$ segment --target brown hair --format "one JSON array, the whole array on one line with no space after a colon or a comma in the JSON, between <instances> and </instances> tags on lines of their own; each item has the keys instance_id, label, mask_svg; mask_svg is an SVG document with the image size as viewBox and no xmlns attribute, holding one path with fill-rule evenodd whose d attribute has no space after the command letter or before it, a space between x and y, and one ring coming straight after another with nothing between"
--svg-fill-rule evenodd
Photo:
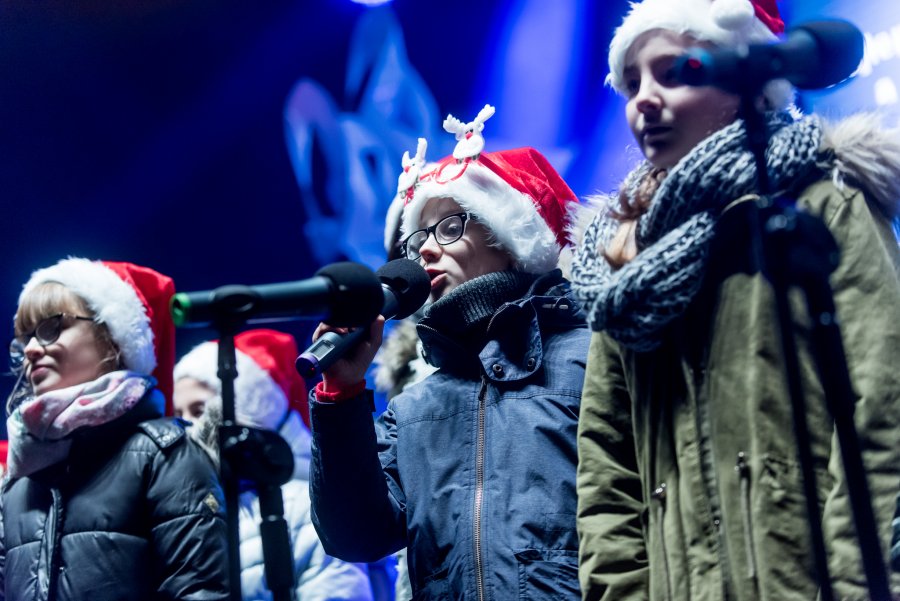
<instances>
[{"instance_id":1,"label":"brown hair","mask_svg":"<svg viewBox=\"0 0 900 601\"><path fill-rule=\"evenodd\" d=\"M667 174L667 169L653 166L638 184L636 192L632 195L623 186L618 195L618 206L611 211L612 217L621 223L614 237L603 251L604 257L614 269L619 269L634 258L637 253L636 228L639 218L647 212L656 193Z\"/></svg>"},{"instance_id":2,"label":"brown hair","mask_svg":"<svg viewBox=\"0 0 900 601\"><path fill-rule=\"evenodd\" d=\"M27 332L31 332L41 320L56 314L63 313L91 317L96 316L83 299L63 285L56 282L46 282L35 286L21 301L14 319L15 336L23 336ZM106 324L95 321L91 324L103 362L113 361L116 369L121 366L120 354Z\"/></svg>"}]
</instances>

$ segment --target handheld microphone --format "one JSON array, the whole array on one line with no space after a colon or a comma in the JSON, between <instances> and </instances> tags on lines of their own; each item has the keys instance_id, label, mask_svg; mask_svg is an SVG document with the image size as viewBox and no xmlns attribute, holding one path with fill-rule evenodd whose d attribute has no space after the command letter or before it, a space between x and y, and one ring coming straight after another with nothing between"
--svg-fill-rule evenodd
<instances>
[{"instance_id":1,"label":"handheld microphone","mask_svg":"<svg viewBox=\"0 0 900 601\"><path fill-rule=\"evenodd\" d=\"M205 326L227 318L240 318L249 322L275 318L296 318L325 320L342 327L360 326L371 323L378 315L382 305L381 282L369 268L361 264L350 262L339 262L322 267L314 277L301 281L253 286L233 285L223 286L213 290L175 294L169 304L175 326L195 325Z\"/></svg>"},{"instance_id":2,"label":"handheld microphone","mask_svg":"<svg viewBox=\"0 0 900 601\"><path fill-rule=\"evenodd\" d=\"M424 269L417 262L403 258L388 262L376 271L376 275L381 282L384 298L381 313L387 319L403 319L412 314L424 304L430 292L430 279ZM295 366L299 374L306 379L314 378L326 370L359 341L368 332L364 327L345 334L327 332L306 349L296 360Z\"/></svg>"},{"instance_id":3,"label":"handheld microphone","mask_svg":"<svg viewBox=\"0 0 900 601\"><path fill-rule=\"evenodd\" d=\"M692 49L677 59L674 68L676 78L683 83L693 86L712 85L733 93L759 92L768 80L785 79L800 89L819 89L839 83L852 75L861 62L864 52L864 38L860 30L850 23L842 20L821 20L802 24L788 31L784 41L768 44L753 44L737 49Z\"/></svg>"}]
</instances>

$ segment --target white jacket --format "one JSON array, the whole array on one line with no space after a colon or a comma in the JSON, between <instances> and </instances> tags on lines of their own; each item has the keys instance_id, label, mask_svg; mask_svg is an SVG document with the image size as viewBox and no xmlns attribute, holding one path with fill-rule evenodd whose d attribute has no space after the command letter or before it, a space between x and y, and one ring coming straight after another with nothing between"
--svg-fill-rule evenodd
<instances>
[{"instance_id":1,"label":"white jacket","mask_svg":"<svg viewBox=\"0 0 900 601\"><path fill-rule=\"evenodd\" d=\"M308 482L310 454L311 434L296 412L292 410L278 432L288 442L294 457L293 479L281 487L286 521L292 548L295 588L298 601L372 601L373 595L367 565L341 561L325 553L310 518L310 502ZM242 493L239 500L240 517L239 522L242 597L244 601L268 601L273 599L265 578L262 540L258 524L261 518L258 495L255 491ZM221 421L220 408L208 405L208 411L189 432L216 459L215 424Z\"/></svg>"},{"instance_id":2,"label":"white jacket","mask_svg":"<svg viewBox=\"0 0 900 601\"><path fill-rule=\"evenodd\" d=\"M298 601L338 600L371 601L372 596L367 567L363 564L345 562L325 554L309 517L310 507L308 481L294 479L282 486L286 520L292 545L294 573ZM240 496L240 544L242 597L246 601L268 601L273 598L265 581L262 544L259 528L260 513L258 496L253 492L247 492Z\"/></svg>"}]
</instances>

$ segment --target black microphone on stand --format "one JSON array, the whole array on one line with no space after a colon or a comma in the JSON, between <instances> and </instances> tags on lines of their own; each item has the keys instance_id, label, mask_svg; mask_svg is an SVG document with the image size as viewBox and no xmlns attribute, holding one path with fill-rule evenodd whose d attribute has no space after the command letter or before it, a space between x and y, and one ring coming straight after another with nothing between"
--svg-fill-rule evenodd
<instances>
[{"instance_id":1,"label":"black microphone on stand","mask_svg":"<svg viewBox=\"0 0 900 601\"><path fill-rule=\"evenodd\" d=\"M350 262L340 262L327 265L319 270L314 277L299 281L252 286L228 285L213 290L175 294L169 304L175 326L204 326L226 318L249 322L279 318L287 319L296 318L326 320L333 325L350 327L367 324L376 318L382 305L382 293L379 279L366 265Z\"/></svg>"},{"instance_id":2,"label":"black microphone on stand","mask_svg":"<svg viewBox=\"0 0 900 601\"><path fill-rule=\"evenodd\" d=\"M403 319L412 314L424 304L430 292L430 279L424 269L419 263L403 258L388 262L375 272L382 285L384 300L381 314L387 319ZM296 360L295 366L299 374L307 380L319 375L345 354L367 332L367 328L359 328L347 334L328 332L324 334L304 351Z\"/></svg>"},{"instance_id":3,"label":"black microphone on stand","mask_svg":"<svg viewBox=\"0 0 900 601\"><path fill-rule=\"evenodd\" d=\"M713 49L693 48L676 60L674 70L676 78L683 83L693 86L712 85L733 93L740 93L761 88L767 81L784 78L800 89L819 89L839 83L853 74L864 56L864 36L857 27L843 20L821 20L801 24L788 31L783 41L767 44L752 44L736 49Z\"/></svg>"}]
</instances>

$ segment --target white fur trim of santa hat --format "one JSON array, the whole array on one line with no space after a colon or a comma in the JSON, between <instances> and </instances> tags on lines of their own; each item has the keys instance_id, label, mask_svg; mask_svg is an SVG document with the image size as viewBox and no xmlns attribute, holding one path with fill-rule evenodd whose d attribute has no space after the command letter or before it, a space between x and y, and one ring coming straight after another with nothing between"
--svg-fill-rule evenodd
<instances>
[{"instance_id":1,"label":"white fur trim of santa hat","mask_svg":"<svg viewBox=\"0 0 900 601\"><path fill-rule=\"evenodd\" d=\"M384 246L385 252L390 255L400 222L404 206L404 199L399 195L394 197L393 201L389 206L385 217Z\"/></svg>"},{"instance_id":2,"label":"white fur trim of santa hat","mask_svg":"<svg viewBox=\"0 0 900 601\"><path fill-rule=\"evenodd\" d=\"M107 326L113 341L119 349L125 367L140 374L151 374L157 366L153 331L143 303L135 290L102 262L70 257L52 266L35 271L25 285L19 297L19 305L40 284L54 282L61 284L84 300L94 314L94 320Z\"/></svg>"},{"instance_id":3,"label":"white fur trim of santa hat","mask_svg":"<svg viewBox=\"0 0 900 601\"><path fill-rule=\"evenodd\" d=\"M763 21L756 17L753 6L749 0L645 0L630 4L630 10L620 27L615 32L609 51L609 72L605 82L626 97L628 92L623 73L626 54L638 37L644 33L656 29L668 30L680 34L688 34L699 41L711 43L720 48L735 48L746 44L774 42L779 38ZM785 109L794 99L794 88L785 80L774 80L765 86L764 95L773 109L778 110Z\"/></svg>"},{"instance_id":4,"label":"white fur trim of santa hat","mask_svg":"<svg viewBox=\"0 0 900 601\"><path fill-rule=\"evenodd\" d=\"M449 174L423 176L419 181L413 199L404 207L401 230L404 237L425 225L421 223L421 212L430 199L450 197L464 210L471 213L480 223L487 227L492 237L492 242L510 254L517 269L530 273L543 273L556 268L561 250L554 233L540 214L531 198L511 186L498 175L477 161L472 161L467 164L447 164L445 171L450 172L465 165L465 173L456 180Z\"/></svg>"},{"instance_id":5,"label":"white fur trim of santa hat","mask_svg":"<svg viewBox=\"0 0 900 601\"><path fill-rule=\"evenodd\" d=\"M285 417L289 404L285 392L272 377L249 356L236 348L236 364L238 375L235 381L235 416L238 423L248 426L272 430L277 429ZM175 366L174 378L176 382L183 378L193 378L213 390L217 395L221 395L221 383L217 375L218 363L218 344L214 342L206 342L197 346L184 356Z\"/></svg>"}]
</instances>

